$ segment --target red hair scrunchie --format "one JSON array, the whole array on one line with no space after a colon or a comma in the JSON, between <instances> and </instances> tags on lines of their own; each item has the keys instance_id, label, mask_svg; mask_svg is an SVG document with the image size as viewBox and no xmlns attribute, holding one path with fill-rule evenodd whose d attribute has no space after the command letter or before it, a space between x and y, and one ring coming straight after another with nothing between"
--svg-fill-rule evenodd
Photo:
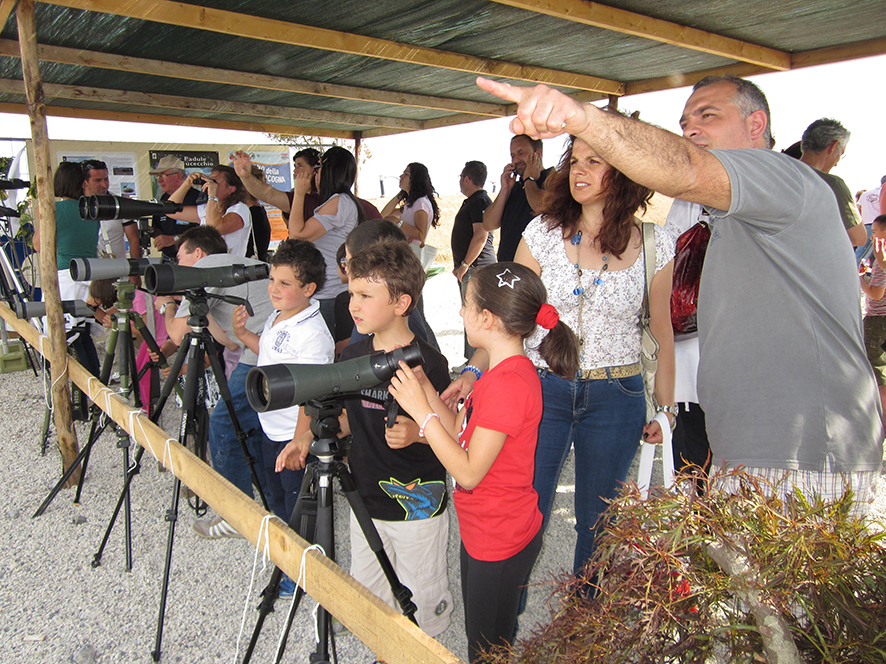
<instances>
[{"instance_id":1,"label":"red hair scrunchie","mask_svg":"<svg viewBox=\"0 0 886 664\"><path fill-rule=\"evenodd\" d=\"M555 307L547 303L543 303L536 317L536 323L544 328L549 330L555 327L559 321L559 315Z\"/></svg>"}]
</instances>

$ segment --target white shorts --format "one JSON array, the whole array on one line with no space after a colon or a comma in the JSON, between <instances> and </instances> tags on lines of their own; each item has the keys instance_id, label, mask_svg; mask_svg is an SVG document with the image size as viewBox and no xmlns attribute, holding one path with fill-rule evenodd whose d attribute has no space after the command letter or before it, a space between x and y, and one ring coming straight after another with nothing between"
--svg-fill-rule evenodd
<instances>
[{"instance_id":1,"label":"white shorts","mask_svg":"<svg viewBox=\"0 0 886 664\"><path fill-rule=\"evenodd\" d=\"M449 627L453 601L447 575L447 553L449 533L449 515L445 512L427 519L408 521L385 521L373 519L387 554L401 582L413 592L412 600L417 606L416 619L420 628L431 637L435 637ZM351 565L350 573L356 580L397 611L402 611L396 602L384 573L361 530L352 512L350 518Z\"/></svg>"}]
</instances>

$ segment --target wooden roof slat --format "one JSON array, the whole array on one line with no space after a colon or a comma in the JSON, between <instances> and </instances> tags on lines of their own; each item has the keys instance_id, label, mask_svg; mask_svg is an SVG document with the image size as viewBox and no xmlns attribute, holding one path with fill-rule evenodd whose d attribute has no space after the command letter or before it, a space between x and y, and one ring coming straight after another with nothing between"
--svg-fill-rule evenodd
<instances>
[{"instance_id":1,"label":"wooden roof slat","mask_svg":"<svg viewBox=\"0 0 886 664\"><path fill-rule=\"evenodd\" d=\"M189 111L232 114L300 121L311 121L351 126L382 127L413 130L422 128L422 121L295 108L263 104L255 104L131 91L44 83L43 87L47 97L93 101L107 103L152 106ZM22 82L16 79L0 79L0 93L22 94Z\"/></svg>"},{"instance_id":2,"label":"wooden roof slat","mask_svg":"<svg viewBox=\"0 0 886 664\"><path fill-rule=\"evenodd\" d=\"M165 115L120 111L54 106L46 105L46 115L60 117L155 124L259 132L288 135L302 135L333 138L354 139L354 132L311 127L301 127L258 122L199 118L176 115ZM27 114L26 104L0 103L0 113Z\"/></svg>"},{"instance_id":3,"label":"wooden roof slat","mask_svg":"<svg viewBox=\"0 0 886 664\"><path fill-rule=\"evenodd\" d=\"M816 49L795 53L792 57L793 68L800 68L886 54L886 37L882 37L838 46Z\"/></svg>"},{"instance_id":4,"label":"wooden roof slat","mask_svg":"<svg viewBox=\"0 0 886 664\"><path fill-rule=\"evenodd\" d=\"M497 3L579 23L648 39L758 65L772 70L787 70L791 68L791 57L789 53L685 26L679 24L584 0L492 0Z\"/></svg>"},{"instance_id":5,"label":"wooden roof slat","mask_svg":"<svg viewBox=\"0 0 886 664\"><path fill-rule=\"evenodd\" d=\"M492 117L502 117L505 113L503 105L446 98L442 97L378 90L353 86L324 83L238 71L199 66L47 45L38 45L38 54L41 61L52 62L188 80L249 87L344 99L475 114ZM10 40L0 40L0 55L20 57L18 41Z\"/></svg>"},{"instance_id":6,"label":"wooden roof slat","mask_svg":"<svg viewBox=\"0 0 886 664\"><path fill-rule=\"evenodd\" d=\"M2 29L5 25L15 6L17 0L0 0L0 29Z\"/></svg>"},{"instance_id":7,"label":"wooden roof slat","mask_svg":"<svg viewBox=\"0 0 886 664\"><path fill-rule=\"evenodd\" d=\"M217 32L266 41L390 60L469 73L620 95L625 87L620 82L592 76L478 57L310 26L166 0L40 0L45 3L77 9L129 17L149 21Z\"/></svg>"}]
</instances>

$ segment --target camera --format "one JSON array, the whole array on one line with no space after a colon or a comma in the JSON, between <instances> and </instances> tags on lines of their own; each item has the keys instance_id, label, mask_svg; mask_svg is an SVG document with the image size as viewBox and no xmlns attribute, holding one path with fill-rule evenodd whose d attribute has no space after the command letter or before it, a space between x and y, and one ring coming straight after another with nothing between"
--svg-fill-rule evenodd
<instances>
[{"instance_id":1,"label":"camera","mask_svg":"<svg viewBox=\"0 0 886 664\"><path fill-rule=\"evenodd\" d=\"M345 392L352 392L372 387L388 381L400 367L398 362L403 361L412 368L424 364L420 347L414 343L405 347L396 349L390 352L378 351L366 356L328 365L300 364L283 364L260 366L250 369L246 378L246 394L250 405L257 412L276 410L302 404L314 399Z\"/></svg>"},{"instance_id":2,"label":"camera","mask_svg":"<svg viewBox=\"0 0 886 664\"><path fill-rule=\"evenodd\" d=\"M269 266L264 263L249 265L238 264L204 268L179 266L166 263L148 265L144 273L144 288L152 294L166 294L189 290L202 289L211 287L226 288L257 280L267 279L269 275Z\"/></svg>"},{"instance_id":3,"label":"camera","mask_svg":"<svg viewBox=\"0 0 886 664\"><path fill-rule=\"evenodd\" d=\"M183 204L166 201L162 202L152 201L145 201L111 195L94 195L89 197L83 196L79 198L79 209L81 218L95 220L126 219L135 219L145 217L150 217L181 212L184 208Z\"/></svg>"}]
</instances>

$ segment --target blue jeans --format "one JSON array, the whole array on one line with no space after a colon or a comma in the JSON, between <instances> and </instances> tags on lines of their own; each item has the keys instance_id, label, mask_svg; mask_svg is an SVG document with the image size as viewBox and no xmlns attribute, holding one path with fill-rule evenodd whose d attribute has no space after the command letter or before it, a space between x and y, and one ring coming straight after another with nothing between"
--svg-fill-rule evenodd
<instances>
[{"instance_id":1,"label":"blue jeans","mask_svg":"<svg viewBox=\"0 0 886 664\"><path fill-rule=\"evenodd\" d=\"M568 381L544 369L539 369L543 395L543 413L539 429L534 483L546 527L551 513L556 488L563 465L571 447L575 447L575 508L577 540L574 558L574 572L578 573L594 553L597 520L607 507L604 499L614 498L625 478L639 446L646 417L643 379L640 375L620 379L576 380Z\"/></svg>"},{"instance_id":2,"label":"blue jeans","mask_svg":"<svg viewBox=\"0 0 886 664\"><path fill-rule=\"evenodd\" d=\"M864 245L854 248L856 257L856 262L858 263L865 258L869 258L872 254L873 249L872 240L872 225L868 223L865 227L867 235L867 240Z\"/></svg>"},{"instance_id":3,"label":"blue jeans","mask_svg":"<svg viewBox=\"0 0 886 664\"><path fill-rule=\"evenodd\" d=\"M227 408L223 401L219 401L210 416L209 431L209 445L213 468L248 496L253 497L252 477ZM240 362L227 380L238 423L246 433L252 432L247 438L247 448L256 460L255 469L264 494L268 495L267 481L264 473L262 447L264 437L257 414L249 404L245 392L245 376L252 367Z\"/></svg>"},{"instance_id":4,"label":"blue jeans","mask_svg":"<svg viewBox=\"0 0 886 664\"><path fill-rule=\"evenodd\" d=\"M263 433L263 460L268 489L266 496L269 503L270 510L288 524L298 497L305 472L305 468L296 471L285 469L278 473L275 468L277 456L290 441L273 441ZM315 457L309 457L309 463Z\"/></svg>"}]
</instances>

